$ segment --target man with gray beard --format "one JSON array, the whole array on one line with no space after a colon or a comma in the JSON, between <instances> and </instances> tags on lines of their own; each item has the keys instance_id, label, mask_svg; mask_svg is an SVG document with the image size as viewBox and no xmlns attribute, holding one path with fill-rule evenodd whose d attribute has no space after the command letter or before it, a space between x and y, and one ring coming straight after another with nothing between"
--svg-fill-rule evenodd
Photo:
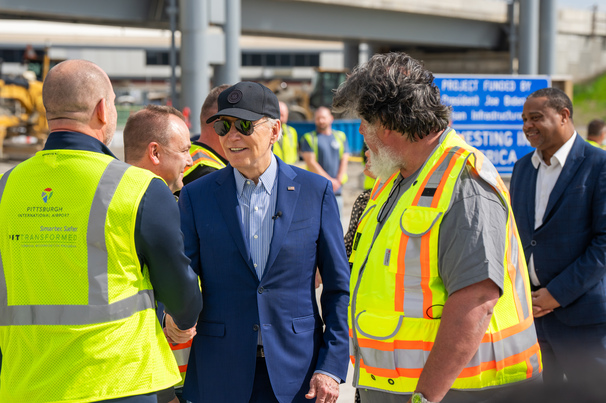
<instances>
[{"instance_id":1,"label":"man with gray beard","mask_svg":"<svg viewBox=\"0 0 606 403\"><path fill-rule=\"evenodd\" d=\"M359 389L362 402L471 402L491 402L520 389L520 383L541 378L540 355L533 320L527 269L522 254L507 190L493 165L481 153L464 142L448 125L450 108L441 104L439 90L433 81L433 75L416 60L401 52L374 56L368 63L358 66L336 92L332 106L336 111L353 113L362 119L360 129L371 153L371 171L385 183L374 190L359 223L353 243L349 315L351 352L354 362L354 386Z\"/></svg>"}]
</instances>

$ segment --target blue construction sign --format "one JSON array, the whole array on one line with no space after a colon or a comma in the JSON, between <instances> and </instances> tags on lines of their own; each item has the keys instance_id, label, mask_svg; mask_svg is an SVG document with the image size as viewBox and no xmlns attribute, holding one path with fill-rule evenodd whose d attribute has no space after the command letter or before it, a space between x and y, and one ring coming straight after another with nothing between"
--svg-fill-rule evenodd
<instances>
[{"instance_id":1,"label":"blue construction sign","mask_svg":"<svg viewBox=\"0 0 606 403\"><path fill-rule=\"evenodd\" d=\"M521 116L524 103L528 95L537 90L551 86L551 79L547 76L508 76L464 75L435 75L435 83L440 91L442 103L452 107L452 126L457 132L464 137L467 143L483 152L501 174L511 174L515 162L521 157L534 150L528 142L522 130L523 123Z\"/></svg>"}]
</instances>

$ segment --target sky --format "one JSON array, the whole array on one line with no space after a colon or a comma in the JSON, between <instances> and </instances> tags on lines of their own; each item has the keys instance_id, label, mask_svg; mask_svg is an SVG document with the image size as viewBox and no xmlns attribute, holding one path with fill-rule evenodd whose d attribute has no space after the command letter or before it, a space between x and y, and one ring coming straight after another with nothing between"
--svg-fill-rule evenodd
<instances>
[{"instance_id":1,"label":"sky","mask_svg":"<svg viewBox=\"0 0 606 403\"><path fill-rule=\"evenodd\" d=\"M559 7L582 9L591 9L592 5L597 5L599 11L606 12L606 0L557 0Z\"/></svg>"}]
</instances>

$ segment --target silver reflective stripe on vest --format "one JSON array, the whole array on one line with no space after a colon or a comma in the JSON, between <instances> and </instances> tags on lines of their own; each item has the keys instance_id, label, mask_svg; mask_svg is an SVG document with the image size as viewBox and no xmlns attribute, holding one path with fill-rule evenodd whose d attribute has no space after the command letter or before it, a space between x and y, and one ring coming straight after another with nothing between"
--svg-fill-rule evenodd
<instances>
[{"instance_id":1,"label":"silver reflective stripe on vest","mask_svg":"<svg viewBox=\"0 0 606 403\"><path fill-rule=\"evenodd\" d=\"M461 148L459 147L453 147L448 153L440 165L439 165L428 179L424 189L437 189L442 181L444 174L448 167L452 159L455 155ZM433 201L434 195L430 196L421 196L417 204L419 206L426 207L430 207Z\"/></svg>"},{"instance_id":2,"label":"silver reflective stripe on vest","mask_svg":"<svg viewBox=\"0 0 606 403\"><path fill-rule=\"evenodd\" d=\"M1 201L3 192L5 188L7 180L11 172L13 171L14 167L7 171L6 171L0 180L0 203Z\"/></svg>"},{"instance_id":3,"label":"silver reflective stripe on vest","mask_svg":"<svg viewBox=\"0 0 606 403\"><path fill-rule=\"evenodd\" d=\"M129 165L113 159L106 168L102 175L94 195L88 222L87 235L88 269L89 288L88 301L88 305L107 305L109 301L108 294L108 278L107 274L108 262L108 255L105 240L105 224L110 203L121 180Z\"/></svg>"},{"instance_id":4,"label":"silver reflective stripe on vest","mask_svg":"<svg viewBox=\"0 0 606 403\"><path fill-rule=\"evenodd\" d=\"M472 368L480 366L483 363L487 363L495 361L501 362L507 358L523 353L532 348L536 345L536 332L534 326L531 326L525 330L498 341L481 343L478 349L472 358L464 368ZM380 350L373 348L359 347L361 357L365 365L376 368L395 370L399 368L406 369L422 369L424 366L431 349L400 349L396 348L392 351L386 350ZM534 371L538 371L538 359L535 361L537 365L532 364ZM512 365L503 363L504 367Z\"/></svg>"},{"instance_id":5,"label":"silver reflective stripe on vest","mask_svg":"<svg viewBox=\"0 0 606 403\"><path fill-rule=\"evenodd\" d=\"M403 314L407 317L424 318L423 305L423 288L421 284L422 278L420 275L405 275L410 272L417 273L421 273L420 257L422 238L416 238L408 237L407 242L405 256L399 259L405 258L405 270L403 282L404 291L403 306Z\"/></svg>"},{"instance_id":6,"label":"silver reflective stripe on vest","mask_svg":"<svg viewBox=\"0 0 606 403\"><path fill-rule=\"evenodd\" d=\"M110 322L127 318L138 312L154 308L154 299L153 290L142 290L132 296L108 305L24 305L3 307L7 310L0 315L0 326L51 325L86 325Z\"/></svg>"},{"instance_id":7,"label":"silver reflective stripe on vest","mask_svg":"<svg viewBox=\"0 0 606 403\"><path fill-rule=\"evenodd\" d=\"M2 308L7 306L7 291L6 280L5 278L3 264L1 250L0 251L0 322L2 318ZM5 173L0 180L0 202L1 204L2 197L8 178L10 174L14 168L12 168Z\"/></svg>"},{"instance_id":8,"label":"silver reflective stripe on vest","mask_svg":"<svg viewBox=\"0 0 606 403\"><path fill-rule=\"evenodd\" d=\"M130 166L117 160L112 160L106 168L95 191L88 222L87 233L87 241L88 263L87 272L89 280L89 305L22 305L8 306L6 282L1 257L0 262L0 326L41 325L84 325L108 322L127 318L140 311L154 308L154 297L153 290L141 290L135 295L108 305L108 256L105 240L105 223L108 211L109 205L124 174ZM7 174L5 174L0 182L0 199L5 186Z\"/></svg>"},{"instance_id":9,"label":"silver reflective stripe on vest","mask_svg":"<svg viewBox=\"0 0 606 403\"><path fill-rule=\"evenodd\" d=\"M217 161L201 151L197 151L196 153L191 156L193 161L194 166L195 165L201 160L206 160L219 163L219 161Z\"/></svg>"},{"instance_id":10,"label":"silver reflective stripe on vest","mask_svg":"<svg viewBox=\"0 0 606 403\"><path fill-rule=\"evenodd\" d=\"M187 347L185 348L177 349L172 351L178 366L180 366L187 365L190 353L191 347Z\"/></svg>"}]
</instances>

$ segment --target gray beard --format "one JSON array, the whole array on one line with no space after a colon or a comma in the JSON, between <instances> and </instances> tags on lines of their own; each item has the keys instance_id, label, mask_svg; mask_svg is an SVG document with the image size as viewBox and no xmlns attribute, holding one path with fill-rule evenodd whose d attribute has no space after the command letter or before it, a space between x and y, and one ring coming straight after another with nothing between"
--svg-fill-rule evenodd
<instances>
[{"instance_id":1,"label":"gray beard","mask_svg":"<svg viewBox=\"0 0 606 403\"><path fill-rule=\"evenodd\" d=\"M370 150L370 171L378 178L380 178L382 182L386 181L393 173L403 168L405 168L406 164L398 158L397 154L391 150L387 149L386 146L378 149L377 154Z\"/></svg>"}]
</instances>

